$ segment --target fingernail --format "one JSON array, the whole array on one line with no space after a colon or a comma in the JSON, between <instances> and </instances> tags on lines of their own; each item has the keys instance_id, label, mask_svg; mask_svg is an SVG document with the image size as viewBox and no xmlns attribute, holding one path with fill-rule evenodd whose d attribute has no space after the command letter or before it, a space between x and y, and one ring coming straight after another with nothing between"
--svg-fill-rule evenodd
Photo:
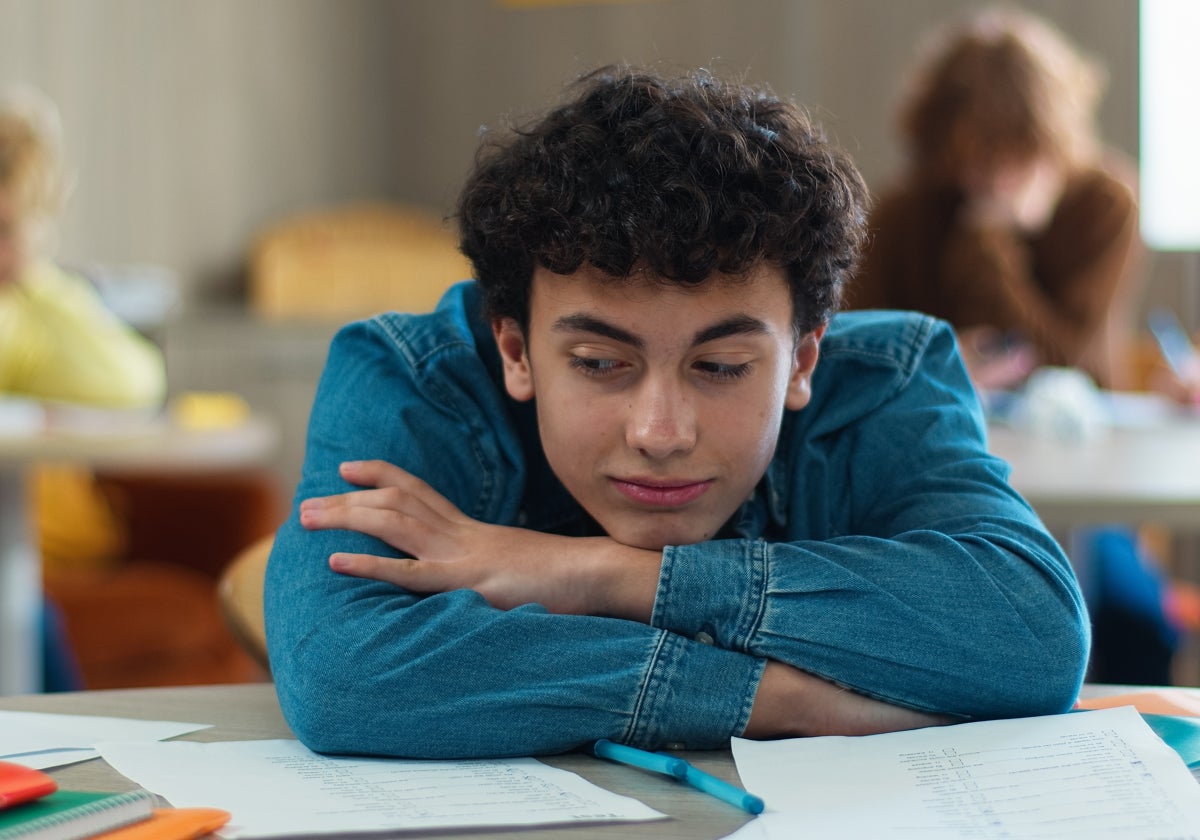
<instances>
[{"instance_id":1,"label":"fingernail","mask_svg":"<svg viewBox=\"0 0 1200 840\"><path fill-rule=\"evenodd\" d=\"M330 556L329 563L332 569L339 571L349 569L351 566L351 561L346 555L340 554L334 554Z\"/></svg>"},{"instance_id":2,"label":"fingernail","mask_svg":"<svg viewBox=\"0 0 1200 840\"><path fill-rule=\"evenodd\" d=\"M341 463L341 468L348 470L354 470L360 467L363 461L354 460L356 461L347 461Z\"/></svg>"}]
</instances>

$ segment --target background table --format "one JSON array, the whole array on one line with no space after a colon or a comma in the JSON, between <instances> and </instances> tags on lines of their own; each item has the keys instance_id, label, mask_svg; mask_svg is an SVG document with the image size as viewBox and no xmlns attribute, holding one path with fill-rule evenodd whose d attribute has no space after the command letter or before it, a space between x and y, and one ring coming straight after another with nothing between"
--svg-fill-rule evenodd
<instances>
[{"instance_id":1,"label":"background table","mask_svg":"<svg viewBox=\"0 0 1200 840\"><path fill-rule=\"evenodd\" d=\"M1107 522L1157 522L1181 530L1200 531L1200 419L1183 418L1158 424L1110 429L1095 438L1078 442L1066 442L1001 425L989 426L989 449L1012 465L1011 485L1029 501L1049 528L1060 529Z\"/></svg>"},{"instance_id":2,"label":"background table","mask_svg":"<svg viewBox=\"0 0 1200 840\"><path fill-rule=\"evenodd\" d=\"M60 713L85 714L214 724L213 728L183 736L183 740L215 741L294 737L282 717L272 684L235 685L83 692L0 698L0 709ZM727 836L751 818L747 813L665 777L579 753L542 758L547 764L574 772L605 789L636 798L671 818L647 823L612 823L501 831L435 832L437 838L484 838L488 840L535 836L541 840L587 840L591 838L710 840ZM97 759L49 771L64 789L124 791L135 786L103 761ZM740 784L729 750L678 753L696 766L727 781ZM430 836L408 832L400 836ZM384 837L392 834L374 834L370 837Z\"/></svg>"},{"instance_id":3,"label":"background table","mask_svg":"<svg viewBox=\"0 0 1200 840\"><path fill-rule=\"evenodd\" d=\"M41 565L27 492L26 472L33 462L66 461L133 471L140 469L191 471L219 470L265 463L279 442L276 424L256 415L245 422L225 428L187 429L162 418L153 418L122 429L118 427L86 434L66 429L0 433L0 695L38 691L41 680Z\"/></svg>"}]
</instances>

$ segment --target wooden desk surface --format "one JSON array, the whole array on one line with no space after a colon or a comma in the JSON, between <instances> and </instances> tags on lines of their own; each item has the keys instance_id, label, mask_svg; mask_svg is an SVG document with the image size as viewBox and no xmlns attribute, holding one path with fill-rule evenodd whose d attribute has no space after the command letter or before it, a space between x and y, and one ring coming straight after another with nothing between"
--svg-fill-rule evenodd
<instances>
[{"instance_id":1,"label":"wooden desk surface","mask_svg":"<svg viewBox=\"0 0 1200 840\"><path fill-rule=\"evenodd\" d=\"M183 736L182 740L213 741L294 737L284 722L271 684L248 685L137 689L0 697L0 709L51 713L84 714L213 724L212 728ZM548 840L585 840L591 838L710 840L727 836L751 818L744 812L667 778L581 754L544 757L546 763L574 772L609 791L633 797L671 818L645 823L617 823L500 831L436 832L437 838L509 838L534 836ZM64 788L118 791L132 789L134 785L99 758L49 771ZM698 767L730 782L739 783L730 751L680 753ZM413 837L420 833L405 832L396 836Z\"/></svg>"}]
</instances>

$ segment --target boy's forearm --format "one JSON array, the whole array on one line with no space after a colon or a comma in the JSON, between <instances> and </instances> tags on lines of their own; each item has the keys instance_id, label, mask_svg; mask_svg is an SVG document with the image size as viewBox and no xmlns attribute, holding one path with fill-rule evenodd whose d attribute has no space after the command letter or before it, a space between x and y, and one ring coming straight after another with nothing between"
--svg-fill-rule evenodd
<instances>
[{"instance_id":1,"label":"boy's forearm","mask_svg":"<svg viewBox=\"0 0 1200 840\"><path fill-rule=\"evenodd\" d=\"M952 717L922 713L869 698L783 663L770 660L764 671L744 735L749 738L799 737L825 735L864 735L946 724L955 721Z\"/></svg>"}]
</instances>

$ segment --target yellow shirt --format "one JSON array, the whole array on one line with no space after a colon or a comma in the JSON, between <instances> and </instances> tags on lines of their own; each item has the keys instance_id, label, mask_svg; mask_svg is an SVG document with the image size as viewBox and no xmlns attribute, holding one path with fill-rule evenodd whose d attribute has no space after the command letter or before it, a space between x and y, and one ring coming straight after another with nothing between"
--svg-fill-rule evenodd
<instances>
[{"instance_id":1,"label":"yellow shirt","mask_svg":"<svg viewBox=\"0 0 1200 840\"><path fill-rule=\"evenodd\" d=\"M162 356L154 345L115 317L104 305L90 283L45 261L30 266L16 283L0 287L0 392L43 400L64 401L113 408L151 407L160 403L165 395L165 372Z\"/></svg>"},{"instance_id":2,"label":"yellow shirt","mask_svg":"<svg viewBox=\"0 0 1200 840\"><path fill-rule=\"evenodd\" d=\"M88 281L43 261L30 266L17 282L0 288L0 394L113 408L156 407L165 394L165 370L161 353L153 344L113 316ZM89 469L74 465L41 465L30 474L39 539L47 572L103 568L121 553L126 539L124 525L93 480Z\"/></svg>"}]
</instances>

